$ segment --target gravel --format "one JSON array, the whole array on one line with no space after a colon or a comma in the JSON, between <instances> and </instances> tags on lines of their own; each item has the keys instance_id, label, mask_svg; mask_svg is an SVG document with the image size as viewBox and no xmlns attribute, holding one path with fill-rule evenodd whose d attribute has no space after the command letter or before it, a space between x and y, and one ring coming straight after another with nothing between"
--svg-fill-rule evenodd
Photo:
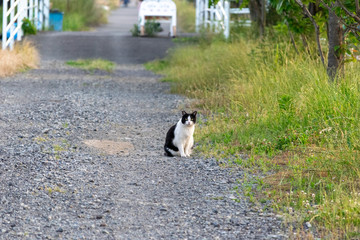
<instances>
[{"instance_id":1,"label":"gravel","mask_svg":"<svg viewBox=\"0 0 360 240\"><path fill-rule=\"evenodd\" d=\"M234 187L242 187L237 182L244 174L241 170L221 168L215 159L205 159L195 155L190 158L170 158L163 156L163 147L166 130L180 119L180 108L187 102L183 97L169 94L169 85L159 81L159 77L146 70L140 65L118 65L114 73L110 74L99 71L92 73L69 67L58 61L44 61L41 68L0 80L0 239L285 239L281 219L273 213L256 208L240 193L235 192ZM115 155L85 144L85 140L102 140L132 144L133 148L128 152L118 151Z\"/></svg>"}]
</instances>

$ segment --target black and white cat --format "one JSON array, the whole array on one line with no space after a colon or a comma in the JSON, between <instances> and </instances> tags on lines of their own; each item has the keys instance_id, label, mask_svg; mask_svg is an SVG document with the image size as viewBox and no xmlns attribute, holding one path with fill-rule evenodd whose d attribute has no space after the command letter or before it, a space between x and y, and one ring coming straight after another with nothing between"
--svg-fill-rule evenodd
<instances>
[{"instance_id":1,"label":"black and white cat","mask_svg":"<svg viewBox=\"0 0 360 240\"><path fill-rule=\"evenodd\" d=\"M181 157L189 157L191 153L192 148L194 144L194 140L193 136L195 128L196 118L197 113L195 110L193 113L189 114L182 110L182 118L178 122L178 123L173 126L168 130L164 147L166 157L167 156L172 157L176 154L180 154Z\"/></svg>"}]
</instances>

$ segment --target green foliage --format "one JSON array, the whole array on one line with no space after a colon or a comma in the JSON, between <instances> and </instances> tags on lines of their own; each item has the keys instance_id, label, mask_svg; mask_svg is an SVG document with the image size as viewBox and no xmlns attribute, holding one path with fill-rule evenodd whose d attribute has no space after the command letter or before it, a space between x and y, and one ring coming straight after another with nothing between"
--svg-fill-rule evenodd
<instances>
[{"instance_id":1,"label":"green foliage","mask_svg":"<svg viewBox=\"0 0 360 240\"><path fill-rule=\"evenodd\" d=\"M154 35L157 33L163 31L163 30L160 25L161 24L153 20L150 20L145 22L145 34L150 37L156 36Z\"/></svg>"},{"instance_id":2,"label":"green foliage","mask_svg":"<svg viewBox=\"0 0 360 240\"><path fill-rule=\"evenodd\" d=\"M327 24L329 12L328 7L334 11L344 24L343 25L345 34L344 38L345 42L344 46L338 46L344 49L358 48L359 37L354 34L354 28L359 36L360 30L357 28L358 24L355 19L349 16L344 10L339 7L332 7L333 0L326 0L324 1L327 6L325 6L317 1L305 1L301 1L307 6L320 30L322 38L327 38L327 30L328 32ZM275 0L271 0L270 3L282 17L282 23L286 24L291 32L293 33L302 35L304 40L304 36L311 37L314 32L314 28L308 17L304 17L304 14L302 10L295 1ZM348 10L354 13L355 11L355 1L349 0L341 1ZM353 61L355 58L352 53L348 53Z\"/></svg>"},{"instance_id":3,"label":"green foliage","mask_svg":"<svg viewBox=\"0 0 360 240\"><path fill-rule=\"evenodd\" d=\"M107 22L107 15L106 11L96 4L96 0L52 0L52 9L58 9L64 13L63 28L64 31L76 31L87 30L91 27L100 25Z\"/></svg>"},{"instance_id":4,"label":"green foliage","mask_svg":"<svg viewBox=\"0 0 360 240\"><path fill-rule=\"evenodd\" d=\"M71 66L79 68L93 72L96 70L101 70L106 71L110 73L113 71L116 65L115 63L107 60L99 59L78 59L80 60L72 61L68 61L67 64Z\"/></svg>"},{"instance_id":5,"label":"green foliage","mask_svg":"<svg viewBox=\"0 0 360 240\"><path fill-rule=\"evenodd\" d=\"M146 21L144 28L145 28L145 35L149 37L152 37L156 35L156 33L163 31L163 30L161 27L160 23L156 22L153 20L148 20L150 21ZM134 24L133 28L129 31L132 33L132 36L140 36L140 30L138 24Z\"/></svg>"},{"instance_id":6,"label":"green foliage","mask_svg":"<svg viewBox=\"0 0 360 240\"><path fill-rule=\"evenodd\" d=\"M196 108L202 108L206 119L199 127L195 137L200 143L198 148L203 154L227 159L253 171L272 171L277 173L265 180L259 193L272 198L273 206L288 215L290 221L297 221L299 228L304 221L318 224L321 234L327 235L328 231L340 238L348 237L360 230L360 186L358 182L360 175L359 153L360 149L360 106L360 86L358 82L358 73L360 69L358 62L346 65L346 74L342 80L333 84L328 83L326 70L318 59L314 59L304 52L296 53L291 45L279 40L275 42L270 38L260 41L238 38L229 43L218 41L203 45L188 45L175 51L165 60L154 62L146 66L163 74L172 85L172 92L182 94L197 100ZM255 196L254 189L245 189L252 200ZM249 160L239 157L244 153L250 155Z\"/></svg>"},{"instance_id":7,"label":"green foliage","mask_svg":"<svg viewBox=\"0 0 360 240\"><path fill-rule=\"evenodd\" d=\"M308 18L304 17L304 15L301 8L293 1L276 0L272 0L270 3L277 11L283 18L283 20L289 27L292 32L299 34L309 34L313 32L314 31L313 26L311 22Z\"/></svg>"},{"instance_id":8,"label":"green foliage","mask_svg":"<svg viewBox=\"0 0 360 240\"><path fill-rule=\"evenodd\" d=\"M135 37L140 35L140 31L139 26L138 24L134 24L132 29L129 31L133 34L131 35Z\"/></svg>"},{"instance_id":9,"label":"green foliage","mask_svg":"<svg viewBox=\"0 0 360 240\"><path fill-rule=\"evenodd\" d=\"M195 32L195 17L196 17L194 4L193 3L186 0L175 0L175 1L177 8L177 27L178 31L189 33L191 32Z\"/></svg>"},{"instance_id":10,"label":"green foliage","mask_svg":"<svg viewBox=\"0 0 360 240\"><path fill-rule=\"evenodd\" d=\"M86 21L85 23L84 18L81 14L75 13L70 13L66 15L64 15L63 24L63 30L66 31L72 31L87 30L88 28L86 25Z\"/></svg>"},{"instance_id":11,"label":"green foliage","mask_svg":"<svg viewBox=\"0 0 360 240\"><path fill-rule=\"evenodd\" d=\"M27 18L25 18L21 21L23 22L22 25L22 29L24 33L24 35L35 35L37 32L37 30L34 23Z\"/></svg>"}]
</instances>

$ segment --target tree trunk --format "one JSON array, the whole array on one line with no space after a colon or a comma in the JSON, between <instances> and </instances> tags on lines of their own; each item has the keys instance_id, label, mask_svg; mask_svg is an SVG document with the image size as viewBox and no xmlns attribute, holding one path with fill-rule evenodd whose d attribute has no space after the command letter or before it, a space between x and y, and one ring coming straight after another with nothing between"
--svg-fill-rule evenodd
<instances>
[{"instance_id":1,"label":"tree trunk","mask_svg":"<svg viewBox=\"0 0 360 240\"><path fill-rule=\"evenodd\" d=\"M259 30L259 33L261 37L264 36L265 31L266 15L266 9L265 5L266 1L264 0L251 0L249 1L250 17L252 22L256 23Z\"/></svg>"},{"instance_id":2,"label":"tree trunk","mask_svg":"<svg viewBox=\"0 0 360 240\"><path fill-rule=\"evenodd\" d=\"M343 72L343 62L344 54L342 50L343 38L343 30L339 19L334 12L330 11L329 10L328 27L328 47L329 45L328 60L327 73L331 81L334 81L335 78L339 72ZM334 8L336 4L332 4L332 8Z\"/></svg>"}]
</instances>

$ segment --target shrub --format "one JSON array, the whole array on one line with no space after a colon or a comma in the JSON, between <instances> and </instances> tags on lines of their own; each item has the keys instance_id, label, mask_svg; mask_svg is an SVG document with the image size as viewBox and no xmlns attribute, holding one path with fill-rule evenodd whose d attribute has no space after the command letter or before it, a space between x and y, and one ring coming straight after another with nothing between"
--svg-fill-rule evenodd
<instances>
[{"instance_id":1,"label":"shrub","mask_svg":"<svg viewBox=\"0 0 360 240\"><path fill-rule=\"evenodd\" d=\"M73 31L86 30L91 27L107 22L107 15L106 11L97 4L95 0L69 0L65 1L61 0L52 0L52 8L57 9L64 12L63 31Z\"/></svg>"}]
</instances>

